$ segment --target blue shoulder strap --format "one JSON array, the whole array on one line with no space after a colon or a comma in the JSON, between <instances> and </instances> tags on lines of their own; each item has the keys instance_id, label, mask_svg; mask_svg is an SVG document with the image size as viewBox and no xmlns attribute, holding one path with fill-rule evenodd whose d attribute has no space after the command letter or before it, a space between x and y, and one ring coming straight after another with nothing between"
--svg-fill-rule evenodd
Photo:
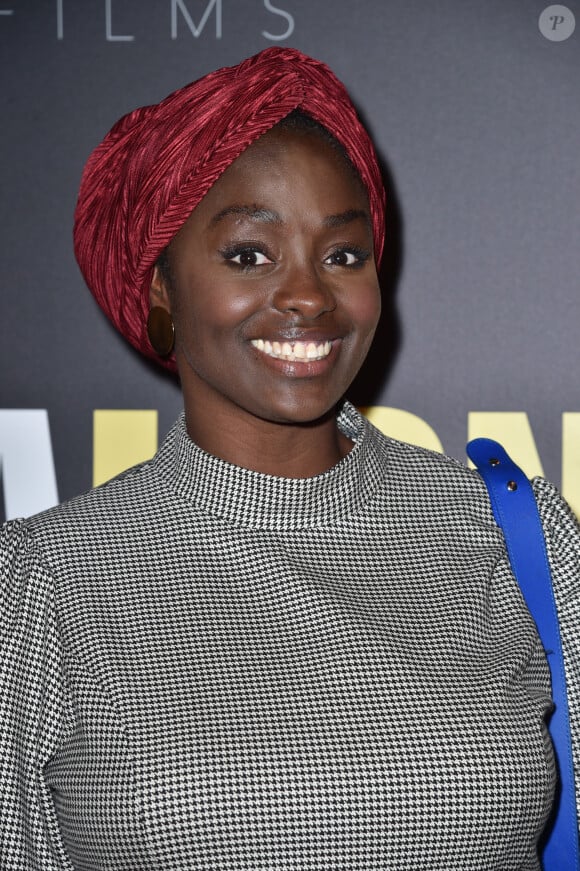
<instances>
[{"instance_id":1,"label":"blue shoulder strap","mask_svg":"<svg viewBox=\"0 0 580 871\"><path fill-rule=\"evenodd\" d=\"M554 707L549 724L560 776L560 792L553 825L546 840L543 855L543 871L580 871L578 843L578 829L568 704L561 640L549 566L542 527L531 484L524 474L497 442L482 437L469 442L466 452L478 469L487 486L495 519L503 531L511 566L529 610L536 624L550 666Z\"/></svg>"}]
</instances>

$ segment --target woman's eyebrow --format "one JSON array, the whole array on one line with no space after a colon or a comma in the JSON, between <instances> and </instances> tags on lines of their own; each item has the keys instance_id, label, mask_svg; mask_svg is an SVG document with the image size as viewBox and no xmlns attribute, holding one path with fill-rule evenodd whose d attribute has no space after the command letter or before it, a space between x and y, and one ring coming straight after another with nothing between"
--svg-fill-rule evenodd
<instances>
[{"instance_id":1,"label":"woman's eyebrow","mask_svg":"<svg viewBox=\"0 0 580 871\"><path fill-rule=\"evenodd\" d=\"M277 212L263 207L243 205L232 205L223 209L211 218L210 226L214 226L226 217L230 215L242 215L247 216L254 220L266 223L282 223L282 218Z\"/></svg>"},{"instance_id":2,"label":"woman's eyebrow","mask_svg":"<svg viewBox=\"0 0 580 871\"><path fill-rule=\"evenodd\" d=\"M363 219L370 227L371 225L371 219L369 213L361 209L349 209L344 212L327 216L324 220L324 225L331 228L340 227L357 220Z\"/></svg>"}]
</instances>

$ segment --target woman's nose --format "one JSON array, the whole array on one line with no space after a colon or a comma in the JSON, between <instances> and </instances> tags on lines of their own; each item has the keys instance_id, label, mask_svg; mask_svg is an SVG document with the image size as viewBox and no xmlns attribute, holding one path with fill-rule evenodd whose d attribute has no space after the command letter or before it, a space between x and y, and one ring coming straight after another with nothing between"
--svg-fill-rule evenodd
<instances>
[{"instance_id":1,"label":"woman's nose","mask_svg":"<svg viewBox=\"0 0 580 871\"><path fill-rule=\"evenodd\" d=\"M275 291L273 299L273 304L276 309L282 312L297 312L306 318L313 319L328 311L333 311L336 306L336 299L331 287L329 279L318 272L315 266L307 265L300 268L291 269L284 275L280 284Z\"/></svg>"}]
</instances>

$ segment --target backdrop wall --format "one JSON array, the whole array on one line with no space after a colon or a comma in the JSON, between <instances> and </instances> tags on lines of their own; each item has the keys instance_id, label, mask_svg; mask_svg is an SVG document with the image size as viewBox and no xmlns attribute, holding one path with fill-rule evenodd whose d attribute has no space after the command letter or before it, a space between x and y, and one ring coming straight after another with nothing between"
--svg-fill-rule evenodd
<instances>
[{"instance_id":1,"label":"backdrop wall","mask_svg":"<svg viewBox=\"0 0 580 871\"><path fill-rule=\"evenodd\" d=\"M0 0L0 205L3 300L0 349L0 454L4 517L30 513L57 499L67 498L154 449L181 408L180 393L171 380L132 351L98 311L78 272L72 253L71 225L78 184L85 158L118 117L138 105L149 103L212 69L235 62L271 44L293 45L329 63L349 88L379 147L389 185L389 239L384 274L385 314L371 361L352 394L359 405L396 409L374 418L396 435L435 446L463 459L467 435L499 433L530 472L544 471L580 511L580 397L578 392L580 304L580 25L580 1L554 7L528 0L316 0L15 0ZM125 413L94 415L97 409Z\"/></svg>"}]
</instances>

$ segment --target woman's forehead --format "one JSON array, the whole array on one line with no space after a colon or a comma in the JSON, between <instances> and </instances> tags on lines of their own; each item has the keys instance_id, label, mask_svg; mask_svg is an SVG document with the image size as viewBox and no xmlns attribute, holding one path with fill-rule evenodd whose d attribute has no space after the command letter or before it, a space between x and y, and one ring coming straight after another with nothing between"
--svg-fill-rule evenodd
<instances>
[{"instance_id":1,"label":"woman's forehead","mask_svg":"<svg viewBox=\"0 0 580 871\"><path fill-rule=\"evenodd\" d=\"M289 190L294 198L316 196L324 198L332 194L335 199L342 197L368 210L368 200L366 188L348 161L321 136L315 132L296 131L277 126L249 146L223 173L197 208L206 213L220 203L225 203L220 208L228 208L227 200L232 200L233 205L243 205L244 209L265 207L256 198L267 193L272 201L287 195Z\"/></svg>"}]
</instances>

